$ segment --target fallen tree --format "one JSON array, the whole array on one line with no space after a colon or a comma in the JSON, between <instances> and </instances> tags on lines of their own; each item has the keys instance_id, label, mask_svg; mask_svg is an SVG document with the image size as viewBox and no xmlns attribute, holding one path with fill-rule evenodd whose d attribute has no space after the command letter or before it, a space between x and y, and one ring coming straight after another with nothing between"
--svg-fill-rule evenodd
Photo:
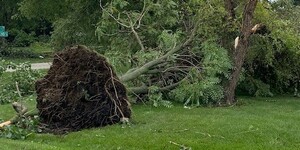
<instances>
[{"instance_id":1,"label":"fallen tree","mask_svg":"<svg viewBox=\"0 0 300 150\"><path fill-rule=\"evenodd\" d=\"M131 116L131 111L126 89L122 82L127 82L132 80L143 74L159 74L163 72L168 73L176 74L178 70L184 70L171 65L164 64L160 66L163 62L168 62L168 59L177 52L185 48L188 44L192 42L197 28L195 28L187 40L179 45L174 47L164 55L157 59L149 62L124 74L118 78L114 72L112 66L107 63L106 59L102 56L84 46L80 45L69 47L54 55L53 63L45 77L36 82L37 104L37 109L32 113L27 114L27 108L23 105L15 103L13 105L17 113L14 117L0 125L0 128L18 122L20 118L30 115L39 115L41 126L44 132L64 133L70 131L76 131L85 128L103 126L120 122L126 122ZM168 91L175 88L185 78L181 77L179 81L169 85L157 82L153 84L161 86L160 91ZM130 92L137 94L147 93L150 85L145 86L128 88Z\"/></svg>"},{"instance_id":2,"label":"fallen tree","mask_svg":"<svg viewBox=\"0 0 300 150\"><path fill-rule=\"evenodd\" d=\"M203 21L212 21L214 26L213 20L208 20L200 14L194 15L189 14L183 10L183 20L181 25L175 27L185 31L184 36L175 40L162 55L143 64L139 64L122 75L118 78L111 67L106 61L104 57L99 55L83 46L77 46L68 48L64 51L55 55L53 63L47 75L36 83L37 96L37 107L40 117L45 129L59 132L79 130L79 129L98 126L102 126L119 122L124 118L130 118L131 113L125 87L122 83L138 80L137 82L133 84L129 84L128 90L136 95L148 93L150 88L156 86L159 92L168 92L175 88L185 81L189 84L199 83L187 90L193 90L194 93L185 97L189 103L192 95L198 94L203 97L203 91L219 90L223 73L227 71L228 65L224 67L222 65L228 63L226 60L221 62L215 62L214 56L208 55L214 59L208 59L206 63L217 63L219 68L213 68L214 72L206 72L211 66L207 65L207 68L203 68L202 59L204 49L213 50L222 50L216 41L211 42L210 48L201 45L214 36L208 36L206 32L211 31L218 34L221 29L217 29L201 31L200 27ZM248 46L248 39L253 30L251 22L257 1L250 0L245 8L242 29L241 27L242 36L238 38L236 48L237 52L233 54L234 60L234 65L230 79L229 84L224 93L226 97L225 103L232 104L236 84ZM126 33L133 34L134 39L141 51L145 52L150 51L148 46L145 46L139 32L142 20L148 9L145 2L141 12L138 14L125 10L116 17L109 10L102 6L100 0L100 6L103 12L106 12L111 20L117 25L118 33ZM230 20L235 18L232 0L225 4L229 12ZM210 85L200 83L199 80L206 80L204 76L212 76ZM190 79L190 76L193 69L197 71L196 80ZM217 16L215 11L211 7L207 6L212 16ZM224 96L213 93L208 93L218 99ZM199 53L195 54L191 49L196 47ZM219 57L227 57L225 53L218 53ZM212 84L219 85L216 88L211 86ZM151 50L160 49L156 47L152 47ZM206 23L206 29L211 23ZM139 80L141 76L146 80ZM199 100L198 96L192 98ZM217 70L223 67L224 70ZM201 92L198 88L203 88ZM151 16L152 11L147 17ZM205 73L201 74L203 69Z\"/></svg>"}]
</instances>

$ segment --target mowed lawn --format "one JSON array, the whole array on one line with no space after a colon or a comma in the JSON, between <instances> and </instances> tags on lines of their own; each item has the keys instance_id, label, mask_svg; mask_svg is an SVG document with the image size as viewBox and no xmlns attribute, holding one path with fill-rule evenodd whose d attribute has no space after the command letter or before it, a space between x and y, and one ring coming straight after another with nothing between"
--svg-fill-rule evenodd
<instances>
[{"instance_id":1,"label":"mowed lawn","mask_svg":"<svg viewBox=\"0 0 300 150\"><path fill-rule=\"evenodd\" d=\"M52 149L94 149L96 150L101 149L105 150L114 149L126 150L131 149L141 150L164 149L168 150L171 149L177 150L181 148L175 144L186 145L194 150L203 149L245 149L254 150L259 149L263 150L274 149L300 149L300 99L292 97L279 97L275 98L241 98L241 105L232 107L205 108L201 108L184 109L181 105L177 105L171 108L158 108L142 105L133 105L133 114L132 125L128 126L123 126L119 124L100 128L87 129L77 132L70 133L66 135L38 134L32 134L25 140L13 140L0 138L0 149L6 150L7 149L26 149L30 150L37 149L41 150ZM0 118L7 119L14 114L10 105L0 105ZM34 107L34 100L29 103Z\"/></svg>"}]
</instances>

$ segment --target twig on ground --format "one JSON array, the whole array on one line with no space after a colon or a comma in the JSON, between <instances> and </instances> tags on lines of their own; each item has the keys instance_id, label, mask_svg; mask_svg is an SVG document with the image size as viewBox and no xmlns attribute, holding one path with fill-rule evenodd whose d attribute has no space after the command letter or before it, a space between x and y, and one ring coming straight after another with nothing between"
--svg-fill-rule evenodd
<instances>
[{"instance_id":1,"label":"twig on ground","mask_svg":"<svg viewBox=\"0 0 300 150\"><path fill-rule=\"evenodd\" d=\"M181 148L179 149L182 150L192 150L192 148L190 147L184 146L186 145L175 143L177 142L169 141L171 145L172 144L175 145Z\"/></svg>"}]
</instances>

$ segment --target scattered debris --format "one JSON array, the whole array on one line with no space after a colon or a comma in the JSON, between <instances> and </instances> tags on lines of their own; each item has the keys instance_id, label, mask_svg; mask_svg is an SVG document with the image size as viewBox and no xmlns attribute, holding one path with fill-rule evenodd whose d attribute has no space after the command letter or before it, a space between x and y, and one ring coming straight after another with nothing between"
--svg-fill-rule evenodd
<instances>
[{"instance_id":1,"label":"scattered debris","mask_svg":"<svg viewBox=\"0 0 300 150\"><path fill-rule=\"evenodd\" d=\"M175 143L177 142L170 141L170 144L176 145L176 146L180 147L180 150L192 150L192 148L190 147L184 146L186 145Z\"/></svg>"}]
</instances>

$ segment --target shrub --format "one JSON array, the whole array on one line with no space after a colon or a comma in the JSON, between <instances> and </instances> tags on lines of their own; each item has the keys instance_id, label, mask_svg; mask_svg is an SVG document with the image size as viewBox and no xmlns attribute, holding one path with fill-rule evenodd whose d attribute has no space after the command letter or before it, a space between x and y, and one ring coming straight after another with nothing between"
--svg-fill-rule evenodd
<instances>
[{"instance_id":1,"label":"shrub","mask_svg":"<svg viewBox=\"0 0 300 150\"><path fill-rule=\"evenodd\" d=\"M155 86L151 86L149 89L148 96L149 102L155 107L157 107L162 106L167 107L169 108L173 106L172 102L167 100L164 100L163 95L159 90L159 88Z\"/></svg>"},{"instance_id":2,"label":"shrub","mask_svg":"<svg viewBox=\"0 0 300 150\"><path fill-rule=\"evenodd\" d=\"M25 139L30 135L35 132L39 132L38 126L38 118L36 117L32 117L34 118L29 117L27 118L23 117L17 124L13 125L6 126L1 130L0 131L0 138L16 139L20 139L24 140ZM3 122L2 118L1 120L0 118L0 123Z\"/></svg>"},{"instance_id":3,"label":"shrub","mask_svg":"<svg viewBox=\"0 0 300 150\"><path fill-rule=\"evenodd\" d=\"M23 97L23 95L29 95L34 93L34 85L36 80L42 76L41 72L40 71L31 69L31 68L30 64L26 63L16 64L2 60L0 63L0 77L6 70L6 69L10 67L10 68L15 69L15 71L8 74L6 78L5 79L5 84L1 85L0 88L0 104L3 104L11 102L14 100L18 99L20 93Z\"/></svg>"},{"instance_id":4,"label":"shrub","mask_svg":"<svg viewBox=\"0 0 300 150\"><path fill-rule=\"evenodd\" d=\"M27 33L21 30L13 29L8 32L10 32L10 36L13 37L13 45L17 47L23 47L28 46L35 41L36 41L36 39L34 33Z\"/></svg>"},{"instance_id":5,"label":"shrub","mask_svg":"<svg viewBox=\"0 0 300 150\"><path fill-rule=\"evenodd\" d=\"M9 77L9 81L10 81L5 87L9 90L13 91L15 90L17 85L22 95L28 95L33 94L35 90L34 87L35 81L42 76L41 72L40 71L31 69L31 65L28 63L22 63L18 64L10 63L11 68L16 70L10 74L12 75Z\"/></svg>"}]
</instances>

